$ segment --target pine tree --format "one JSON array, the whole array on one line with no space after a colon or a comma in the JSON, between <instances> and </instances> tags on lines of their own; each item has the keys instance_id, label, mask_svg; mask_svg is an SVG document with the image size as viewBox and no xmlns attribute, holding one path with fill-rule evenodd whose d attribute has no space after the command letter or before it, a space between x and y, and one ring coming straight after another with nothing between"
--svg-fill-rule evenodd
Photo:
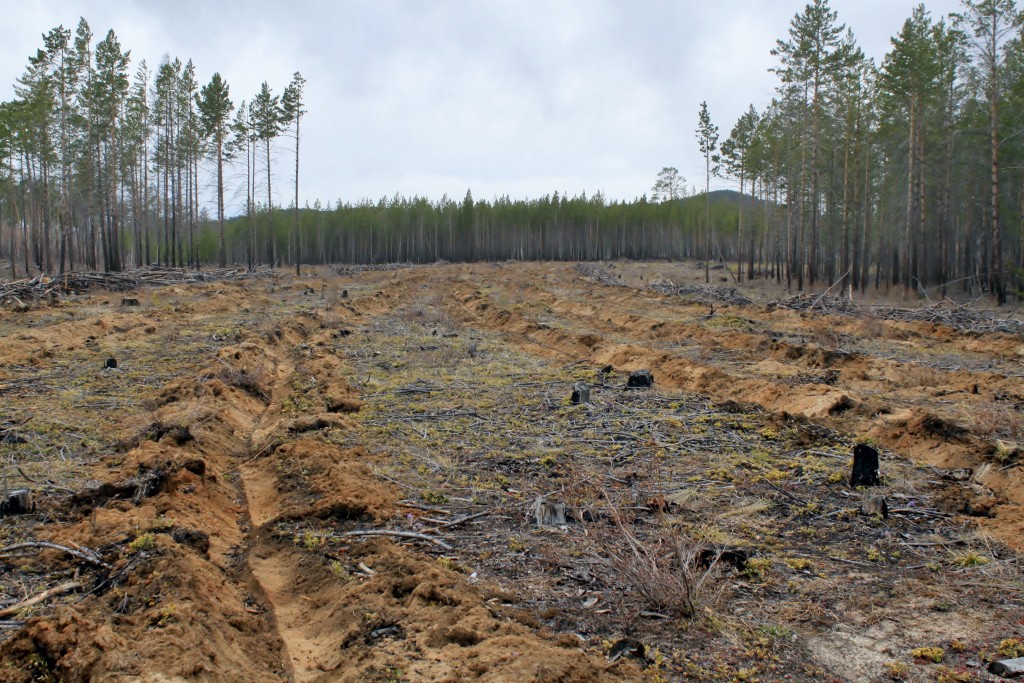
<instances>
[{"instance_id":1,"label":"pine tree","mask_svg":"<svg viewBox=\"0 0 1024 683\"><path fill-rule=\"evenodd\" d=\"M845 26L837 23L837 13L829 7L827 0L814 0L791 20L788 41L779 40L772 54L780 58L781 66L773 69L779 75L788 94L801 93L810 114L811 153L809 168L801 170L801 184L805 185L809 180L810 244L799 249L806 252L807 273L810 283L814 284L818 276L817 258L821 200L819 162L821 155L821 132L825 95L835 75L835 68L842 55L840 48ZM800 213L800 242L803 243L803 209ZM799 286L802 290L803 270L801 265L798 274Z\"/></svg>"},{"instance_id":2,"label":"pine tree","mask_svg":"<svg viewBox=\"0 0 1024 683\"><path fill-rule=\"evenodd\" d=\"M652 189L652 201L674 201L685 196L686 179L679 172L675 167L663 167L658 174L656 181Z\"/></svg>"},{"instance_id":3,"label":"pine tree","mask_svg":"<svg viewBox=\"0 0 1024 683\"><path fill-rule=\"evenodd\" d=\"M305 80L298 71L294 73L292 82L286 87L282 99L282 119L285 124L294 126L295 154L295 174L294 225L295 263L296 275L301 275L302 247L299 217L299 161L300 139L300 121L305 112L302 99Z\"/></svg>"},{"instance_id":4,"label":"pine tree","mask_svg":"<svg viewBox=\"0 0 1024 683\"><path fill-rule=\"evenodd\" d=\"M198 103L204 137L211 142L210 150L216 165L217 181L217 212L219 232L219 262L221 269L227 266L227 251L225 235L224 166L230 154L226 144L231 130L229 118L234 107L230 99L228 86L219 73L215 71L209 84L203 87Z\"/></svg>"},{"instance_id":5,"label":"pine tree","mask_svg":"<svg viewBox=\"0 0 1024 683\"><path fill-rule=\"evenodd\" d=\"M972 39L971 45L974 53L979 62L982 83L989 111L990 182L990 236L988 266L988 279L990 288L1000 306L1006 302L1003 256L1002 228L1000 220L1000 167L999 108L1002 96L1001 73L1005 55L1004 50L1007 40L1016 34L1024 23L1024 17L1017 9L1014 0L963 0L964 12L958 16L958 21Z\"/></svg>"},{"instance_id":6,"label":"pine tree","mask_svg":"<svg viewBox=\"0 0 1024 683\"><path fill-rule=\"evenodd\" d=\"M705 232L704 255L705 274L706 282L710 283L709 264L711 253L712 231L710 213L710 178L713 173L717 174L719 157L715 154L719 137L718 132L718 127L712 123L706 101L700 104L698 125L696 132L699 149L704 158L706 170L705 201Z\"/></svg>"},{"instance_id":7,"label":"pine tree","mask_svg":"<svg viewBox=\"0 0 1024 683\"><path fill-rule=\"evenodd\" d=\"M250 108L251 130L255 140L262 142L264 146L265 156L266 185L268 221L268 237L270 244L270 264L276 268L277 262L277 248L273 225L273 202L271 184L271 150L273 141L282 133L282 114L279 96L273 95L266 81L264 81L259 92L255 97Z\"/></svg>"},{"instance_id":8,"label":"pine tree","mask_svg":"<svg viewBox=\"0 0 1024 683\"><path fill-rule=\"evenodd\" d=\"M738 220L737 279L742 282L743 272L742 262L743 244L743 214L745 182L750 176L750 153L759 120L759 116L752 103L748 110L740 116L726 140L721 145L721 156L726 173L730 176L738 179L740 183L740 191ZM751 243L749 250L751 255L748 276L753 279L753 247Z\"/></svg>"}]
</instances>

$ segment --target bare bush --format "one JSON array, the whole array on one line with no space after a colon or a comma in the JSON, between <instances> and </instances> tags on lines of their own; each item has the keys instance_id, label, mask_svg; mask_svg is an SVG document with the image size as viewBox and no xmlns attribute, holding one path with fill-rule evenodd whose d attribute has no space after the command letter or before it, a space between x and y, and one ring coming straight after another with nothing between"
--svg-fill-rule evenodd
<instances>
[{"instance_id":1,"label":"bare bush","mask_svg":"<svg viewBox=\"0 0 1024 683\"><path fill-rule=\"evenodd\" d=\"M222 360L215 377L227 385L240 389L250 395L265 401L270 399L270 387L272 383L272 375L269 369L262 365L235 367Z\"/></svg>"},{"instance_id":2,"label":"bare bush","mask_svg":"<svg viewBox=\"0 0 1024 683\"><path fill-rule=\"evenodd\" d=\"M724 587L721 549L697 538L681 526L673 523L664 512L659 512L659 524L650 534L638 535L634 519L624 505L612 499L606 490L595 490L594 486L584 485L585 492L577 488L577 499L589 499L589 516L593 519L607 519L613 524L599 522L587 523L588 535L594 539L602 562L620 582L634 589L653 609L684 618L694 617L705 607L713 605L718 599Z\"/></svg>"},{"instance_id":3,"label":"bare bush","mask_svg":"<svg viewBox=\"0 0 1024 683\"><path fill-rule=\"evenodd\" d=\"M677 526L662 525L653 538L642 540L634 533L632 526L620 520L616 524L619 542L602 543L607 564L623 582L631 586L657 610L666 610L679 617L693 617L703 607L713 604L719 596L724 585L721 579L720 550L698 541Z\"/></svg>"}]
</instances>

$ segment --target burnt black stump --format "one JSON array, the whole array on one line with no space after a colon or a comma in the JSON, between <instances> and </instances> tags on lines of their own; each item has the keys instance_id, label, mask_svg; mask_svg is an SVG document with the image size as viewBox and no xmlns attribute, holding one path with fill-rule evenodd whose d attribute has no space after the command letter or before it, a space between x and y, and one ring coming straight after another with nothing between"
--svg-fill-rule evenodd
<instances>
[{"instance_id":1,"label":"burnt black stump","mask_svg":"<svg viewBox=\"0 0 1024 683\"><path fill-rule=\"evenodd\" d=\"M0 516L28 514L35 511L35 506L29 490L24 489L6 491L6 497L0 495Z\"/></svg>"},{"instance_id":2,"label":"burnt black stump","mask_svg":"<svg viewBox=\"0 0 1024 683\"><path fill-rule=\"evenodd\" d=\"M627 383L627 388L649 388L653 386L654 382L653 375L650 370L638 370L630 373Z\"/></svg>"},{"instance_id":3,"label":"burnt black stump","mask_svg":"<svg viewBox=\"0 0 1024 683\"><path fill-rule=\"evenodd\" d=\"M853 451L853 462L850 482L850 486L854 488L861 486L867 487L880 485L879 464L879 455L877 450L865 444L855 444Z\"/></svg>"}]
</instances>

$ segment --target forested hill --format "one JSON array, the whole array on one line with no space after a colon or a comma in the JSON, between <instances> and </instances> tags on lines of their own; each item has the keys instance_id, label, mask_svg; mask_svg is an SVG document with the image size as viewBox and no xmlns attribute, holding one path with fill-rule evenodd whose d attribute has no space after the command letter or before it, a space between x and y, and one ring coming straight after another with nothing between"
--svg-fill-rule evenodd
<instances>
[{"instance_id":1,"label":"forested hill","mask_svg":"<svg viewBox=\"0 0 1024 683\"><path fill-rule=\"evenodd\" d=\"M0 257L11 275L85 268L114 270L149 262L197 267L209 263L294 265L305 263L507 259L701 258L735 263L738 277L778 277L797 289L847 278L851 288L894 286L911 291L950 284L988 292L1000 304L1024 286L1024 16L1013 0L962 0L962 12L936 17L922 4L894 30L890 50L879 63L865 56L853 32L826 0L812 0L793 17L772 53L777 84L772 100L753 104L733 123L717 124L706 101L678 134L705 170L694 189L670 166L655 176L651 195L628 201L606 201L602 194L552 195L531 200L405 197L298 207L301 153L317 153L301 140L305 81L298 72L278 96L265 81L258 92L240 102L217 72L202 86L193 62L167 57L154 69L132 61L112 30L97 42L84 18L75 32L60 26L48 32L17 83L15 99L0 104ZM738 193L711 193L711 179L737 187ZM273 187L286 186L292 206L283 206ZM226 198L232 198L241 216L229 221Z\"/></svg>"}]
</instances>

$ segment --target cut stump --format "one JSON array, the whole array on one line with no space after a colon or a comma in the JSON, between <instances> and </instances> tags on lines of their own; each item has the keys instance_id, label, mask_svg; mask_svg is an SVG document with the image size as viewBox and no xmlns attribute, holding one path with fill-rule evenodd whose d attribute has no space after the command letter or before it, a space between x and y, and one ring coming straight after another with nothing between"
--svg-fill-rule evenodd
<instances>
[{"instance_id":1,"label":"cut stump","mask_svg":"<svg viewBox=\"0 0 1024 683\"><path fill-rule=\"evenodd\" d=\"M879 455L877 450L865 444L855 444L853 451L853 462L850 483L850 487L855 488L860 486L871 487L880 485L879 466Z\"/></svg>"},{"instance_id":2,"label":"cut stump","mask_svg":"<svg viewBox=\"0 0 1024 683\"><path fill-rule=\"evenodd\" d=\"M644 369L631 372L627 381L627 388L649 388L653 386L654 380L652 372L649 370Z\"/></svg>"},{"instance_id":3,"label":"cut stump","mask_svg":"<svg viewBox=\"0 0 1024 683\"><path fill-rule=\"evenodd\" d=\"M574 384L571 396L571 400L572 404L590 404L590 389L589 385L582 381Z\"/></svg>"}]
</instances>

